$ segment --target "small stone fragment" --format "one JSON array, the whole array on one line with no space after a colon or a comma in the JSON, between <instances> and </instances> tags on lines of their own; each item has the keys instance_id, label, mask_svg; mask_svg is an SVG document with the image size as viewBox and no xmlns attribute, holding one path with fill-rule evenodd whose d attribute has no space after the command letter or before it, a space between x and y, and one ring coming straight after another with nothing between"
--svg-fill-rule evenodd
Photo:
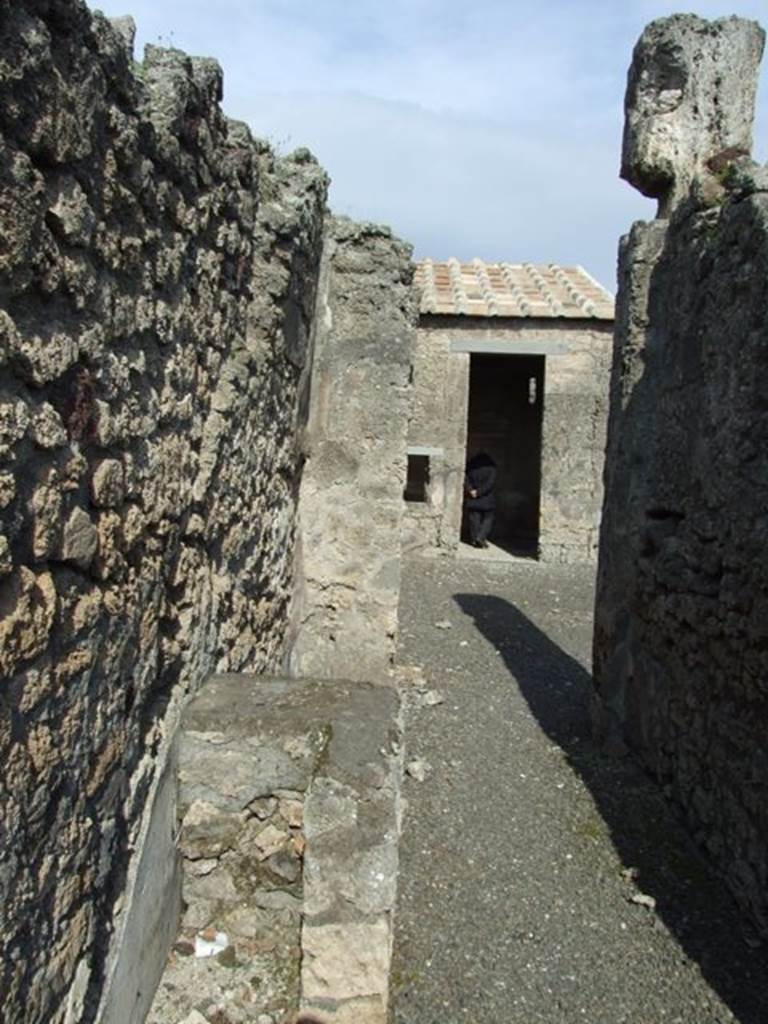
<instances>
[{"instance_id":1,"label":"small stone fragment","mask_svg":"<svg viewBox=\"0 0 768 1024\"><path fill-rule=\"evenodd\" d=\"M32 417L32 435L36 444L43 449L51 449L65 445L67 438L67 434L60 416L49 403L44 402Z\"/></svg>"},{"instance_id":2,"label":"small stone fragment","mask_svg":"<svg viewBox=\"0 0 768 1024\"><path fill-rule=\"evenodd\" d=\"M0 509L5 509L11 502L15 496L16 492L16 483L12 473L4 472L0 474Z\"/></svg>"},{"instance_id":3,"label":"small stone fragment","mask_svg":"<svg viewBox=\"0 0 768 1024\"><path fill-rule=\"evenodd\" d=\"M444 695L438 690L433 689L425 692L420 699L421 706L432 707L444 703L445 699Z\"/></svg>"},{"instance_id":4,"label":"small stone fragment","mask_svg":"<svg viewBox=\"0 0 768 1024\"><path fill-rule=\"evenodd\" d=\"M266 937L252 940L249 944L249 949L256 955L264 955L273 952L277 947L277 942L274 938Z\"/></svg>"},{"instance_id":5,"label":"small stone fragment","mask_svg":"<svg viewBox=\"0 0 768 1024\"><path fill-rule=\"evenodd\" d=\"M186 858L206 861L215 860L235 845L241 828L241 821L236 814L224 812L211 803L200 800L192 803L184 816L179 843L179 849Z\"/></svg>"},{"instance_id":6,"label":"small stone fragment","mask_svg":"<svg viewBox=\"0 0 768 1024\"><path fill-rule=\"evenodd\" d=\"M124 495L124 476L122 463L116 459L104 459L96 467L93 473L91 484L92 497L94 504L100 507L114 507L120 504Z\"/></svg>"},{"instance_id":7,"label":"small stone fragment","mask_svg":"<svg viewBox=\"0 0 768 1024\"><path fill-rule=\"evenodd\" d=\"M435 628L445 630L453 628L452 624L449 620L445 619L434 623Z\"/></svg>"},{"instance_id":8,"label":"small stone fragment","mask_svg":"<svg viewBox=\"0 0 768 1024\"><path fill-rule=\"evenodd\" d=\"M6 575L12 571L13 565L13 560L8 541L4 535L0 534L0 575Z\"/></svg>"},{"instance_id":9,"label":"small stone fragment","mask_svg":"<svg viewBox=\"0 0 768 1024\"><path fill-rule=\"evenodd\" d=\"M234 945L230 945L216 955L217 962L224 967L232 968L238 966L236 951Z\"/></svg>"},{"instance_id":10,"label":"small stone fragment","mask_svg":"<svg viewBox=\"0 0 768 1024\"><path fill-rule=\"evenodd\" d=\"M254 839L254 844L257 850L257 856L259 860L265 860L284 846L287 838L286 834L271 824L265 827Z\"/></svg>"},{"instance_id":11,"label":"small stone fragment","mask_svg":"<svg viewBox=\"0 0 768 1024\"><path fill-rule=\"evenodd\" d=\"M295 853L299 858L303 857L306 846L306 839L302 834L292 835L291 842Z\"/></svg>"},{"instance_id":12,"label":"small stone fragment","mask_svg":"<svg viewBox=\"0 0 768 1024\"><path fill-rule=\"evenodd\" d=\"M71 562L83 569L88 568L96 552L98 544L98 534L95 526L86 512L78 506L72 510L64 528L61 550L61 557L63 561Z\"/></svg>"},{"instance_id":13,"label":"small stone fragment","mask_svg":"<svg viewBox=\"0 0 768 1024\"><path fill-rule=\"evenodd\" d=\"M296 800L292 800L284 799L280 801L279 807L280 813L291 828L300 828L303 823L303 802Z\"/></svg>"},{"instance_id":14,"label":"small stone fragment","mask_svg":"<svg viewBox=\"0 0 768 1024\"><path fill-rule=\"evenodd\" d=\"M297 857L295 855L291 846L288 850L282 849L268 858L266 861L266 865L272 873L290 883L297 880L301 872L301 867Z\"/></svg>"},{"instance_id":15,"label":"small stone fragment","mask_svg":"<svg viewBox=\"0 0 768 1024\"><path fill-rule=\"evenodd\" d=\"M260 820L264 820L271 817L278 805L278 801L271 797L266 798L259 798L251 802L248 806L247 810Z\"/></svg>"},{"instance_id":16,"label":"small stone fragment","mask_svg":"<svg viewBox=\"0 0 768 1024\"><path fill-rule=\"evenodd\" d=\"M431 772L432 768L429 762L421 758L416 758L409 762L406 768L407 774L417 782L424 782Z\"/></svg>"},{"instance_id":17,"label":"small stone fragment","mask_svg":"<svg viewBox=\"0 0 768 1024\"><path fill-rule=\"evenodd\" d=\"M91 240L95 225L95 216L88 203L86 193L73 177L63 182L59 188L58 193L48 212L48 219L57 235L73 245L84 246Z\"/></svg>"},{"instance_id":18,"label":"small stone fragment","mask_svg":"<svg viewBox=\"0 0 768 1024\"><path fill-rule=\"evenodd\" d=\"M197 1010L193 1009L183 1020L179 1021L179 1024L209 1024L209 1021Z\"/></svg>"},{"instance_id":19,"label":"small stone fragment","mask_svg":"<svg viewBox=\"0 0 768 1024\"><path fill-rule=\"evenodd\" d=\"M215 870L219 863L218 859L188 859L185 864L185 872L194 877L203 877Z\"/></svg>"},{"instance_id":20,"label":"small stone fragment","mask_svg":"<svg viewBox=\"0 0 768 1024\"><path fill-rule=\"evenodd\" d=\"M628 897L628 901L634 904L642 906L652 911L656 909L656 902L655 898L649 895L641 893L636 893Z\"/></svg>"},{"instance_id":21,"label":"small stone fragment","mask_svg":"<svg viewBox=\"0 0 768 1024\"><path fill-rule=\"evenodd\" d=\"M423 688L426 684L423 670L420 666L410 665L398 666L394 669L394 676L400 686L406 687Z\"/></svg>"}]
</instances>

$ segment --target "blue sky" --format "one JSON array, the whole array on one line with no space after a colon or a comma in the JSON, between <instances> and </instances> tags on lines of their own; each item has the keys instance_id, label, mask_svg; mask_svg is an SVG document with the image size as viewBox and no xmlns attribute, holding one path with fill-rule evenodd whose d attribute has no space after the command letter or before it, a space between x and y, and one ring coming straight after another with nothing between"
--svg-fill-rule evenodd
<instances>
[{"instance_id":1,"label":"blue sky","mask_svg":"<svg viewBox=\"0 0 768 1024\"><path fill-rule=\"evenodd\" d=\"M217 57L224 70L224 109L284 151L308 145L332 175L331 205L338 213L386 223L414 245L417 256L581 264L613 291L617 240L635 219L653 217L656 207L618 179L624 85L633 45L648 20L691 7L649 0L432 0L230 0L103 0L90 3L110 15L131 13L138 25L137 57L147 42L176 46L190 53ZM748 0L728 4L699 0L694 10L705 18L733 14L756 18L768 29L768 1ZM768 148L768 73L763 68L755 134L755 155L765 162Z\"/></svg>"}]
</instances>

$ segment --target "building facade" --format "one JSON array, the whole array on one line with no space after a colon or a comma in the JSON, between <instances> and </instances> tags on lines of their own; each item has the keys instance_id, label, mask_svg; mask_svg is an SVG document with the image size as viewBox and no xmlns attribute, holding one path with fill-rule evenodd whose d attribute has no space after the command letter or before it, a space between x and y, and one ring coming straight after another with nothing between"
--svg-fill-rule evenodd
<instances>
[{"instance_id":1,"label":"building facade","mask_svg":"<svg viewBox=\"0 0 768 1024\"><path fill-rule=\"evenodd\" d=\"M549 561L574 562L595 559L600 513L614 309L612 296L581 268L520 264L423 260L418 266L415 279L422 300L414 368L414 391L409 429L404 549L454 556L461 548L465 464L474 453L488 452L497 464L497 506L491 543L500 549Z\"/></svg>"}]
</instances>

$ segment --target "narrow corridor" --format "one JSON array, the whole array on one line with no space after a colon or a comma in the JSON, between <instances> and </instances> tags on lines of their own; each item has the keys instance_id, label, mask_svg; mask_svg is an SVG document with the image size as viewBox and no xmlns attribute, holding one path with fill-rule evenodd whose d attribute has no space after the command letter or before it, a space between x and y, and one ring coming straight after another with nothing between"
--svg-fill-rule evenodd
<instances>
[{"instance_id":1,"label":"narrow corridor","mask_svg":"<svg viewBox=\"0 0 768 1024\"><path fill-rule=\"evenodd\" d=\"M408 687L407 759L429 762L425 781L408 780L393 977L394 1021L398 1024L628 1024L764 1024L768 1019L768 954L744 941L732 901L712 878L654 786L629 758L609 759L599 753L590 737L588 708L593 574L592 568L516 563L421 561L406 564L401 603L401 662L404 676L419 679L407 666L422 666L424 681Z\"/></svg>"}]
</instances>

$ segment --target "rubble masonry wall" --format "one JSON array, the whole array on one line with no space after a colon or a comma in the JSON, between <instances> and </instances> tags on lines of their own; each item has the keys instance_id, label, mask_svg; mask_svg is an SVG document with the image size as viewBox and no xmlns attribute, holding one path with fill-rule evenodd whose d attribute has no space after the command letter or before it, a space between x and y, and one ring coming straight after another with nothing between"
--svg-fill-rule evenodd
<instances>
[{"instance_id":1,"label":"rubble masonry wall","mask_svg":"<svg viewBox=\"0 0 768 1024\"><path fill-rule=\"evenodd\" d=\"M594 656L596 722L611 747L632 746L658 778L758 929L768 933L768 753L765 748L768 660L768 178L768 169L750 161L751 121L763 33L755 23L733 18L708 23L692 15L678 15L651 23L636 46L629 78L622 172L634 185L659 198L661 219L636 223L622 242L596 610ZM680 88L674 96L668 91L671 54Z\"/></svg>"},{"instance_id":2,"label":"rubble masonry wall","mask_svg":"<svg viewBox=\"0 0 768 1024\"><path fill-rule=\"evenodd\" d=\"M610 446L596 613L595 670L600 724L605 733L617 732L636 749L683 810L695 837L716 861L729 884L764 929L768 924L768 811L764 799L768 778L764 733L768 663L768 416L768 190L742 199L734 197L721 208L680 214L679 220L635 225L623 248Z\"/></svg>"},{"instance_id":3,"label":"rubble masonry wall","mask_svg":"<svg viewBox=\"0 0 768 1024\"><path fill-rule=\"evenodd\" d=\"M111 24L76 0L0 0L0 595L1 906L0 975L4 1019L10 1024L92 1020L113 953L145 807L161 772L180 699L213 671L279 669L291 583L295 511L301 461L296 440L318 270L327 180L305 151L281 161L220 113L221 75L216 63L150 47L142 64L133 66L130 22Z\"/></svg>"}]
</instances>

